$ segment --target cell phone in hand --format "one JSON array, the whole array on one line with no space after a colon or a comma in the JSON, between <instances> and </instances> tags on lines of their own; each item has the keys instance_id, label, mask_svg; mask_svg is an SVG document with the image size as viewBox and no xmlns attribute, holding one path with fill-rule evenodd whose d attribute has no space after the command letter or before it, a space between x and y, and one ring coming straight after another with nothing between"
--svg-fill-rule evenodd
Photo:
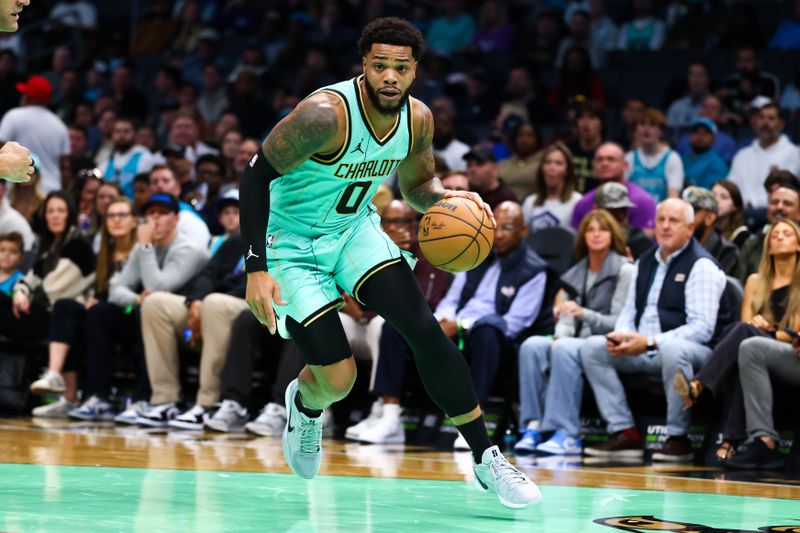
<instances>
[{"instance_id":1,"label":"cell phone in hand","mask_svg":"<svg viewBox=\"0 0 800 533\"><path fill-rule=\"evenodd\" d=\"M786 327L782 330L786 333L794 340L800 339L800 334L791 328Z\"/></svg>"}]
</instances>

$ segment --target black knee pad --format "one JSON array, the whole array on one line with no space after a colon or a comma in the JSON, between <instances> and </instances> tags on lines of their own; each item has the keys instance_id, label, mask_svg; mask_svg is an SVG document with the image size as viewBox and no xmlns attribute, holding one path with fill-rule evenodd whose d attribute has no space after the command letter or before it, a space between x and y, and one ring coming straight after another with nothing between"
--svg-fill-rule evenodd
<instances>
[{"instance_id":1,"label":"black knee pad","mask_svg":"<svg viewBox=\"0 0 800 533\"><path fill-rule=\"evenodd\" d=\"M290 316L286 318L286 328L299 347L309 365L325 366L334 364L351 357L352 352L336 309L332 309L304 327Z\"/></svg>"}]
</instances>

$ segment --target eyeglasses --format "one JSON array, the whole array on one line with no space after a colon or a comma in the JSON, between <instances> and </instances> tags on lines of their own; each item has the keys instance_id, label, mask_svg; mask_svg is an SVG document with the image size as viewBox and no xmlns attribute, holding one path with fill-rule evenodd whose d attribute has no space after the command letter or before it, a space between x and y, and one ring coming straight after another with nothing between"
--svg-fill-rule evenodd
<instances>
[{"instance_id":1,"label":"eyeglasses","mask_svg":"<svg viewBox=\"0 0 800 533\"><path fill-rule=\"evenodd\" d=\"M381 224L386 226L393 225L411 225L415 223L417 219L411 218L381 218Z\"/></svg>"},{"instance_id":2,"label":"eyeglasses","mask_svg":"<svg viewBox=\"0 0 800 533\"><path fill-rule=\"evenodd\" d=\"M132 216L132 213L128 212L129 213L108 213L106 214L106 218L110 220L124 220Z\"/></svg>"}]
</instances>

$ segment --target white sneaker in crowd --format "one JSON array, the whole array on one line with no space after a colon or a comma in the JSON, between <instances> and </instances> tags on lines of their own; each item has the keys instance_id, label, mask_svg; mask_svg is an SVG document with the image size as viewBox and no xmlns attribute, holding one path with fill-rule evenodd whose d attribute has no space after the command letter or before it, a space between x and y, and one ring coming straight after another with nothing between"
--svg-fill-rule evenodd
<instances>
[{"instance_id":1,"label":"white sneaker in crowd","mask_svg":"<svg viewBox=\"0 0 800 533\"><path fill-rule=\"evenodd\" d=\"M360 433L359 441L372 444L401 444L405 442L405 434L401 416L401 409L399 404L385 404L383 407L383 415L370 427Z\"/></svg>"},{"instance_id":2,"label":"white sneaker in crowd","mask_svg":"<svg viewBox=\"0 0 800 533\"><path fill-rule=\"evenodd\" d=\"M32 412L32 417L51 418L67 418L70 410L77 408L79 404L76 402L69 402L61 395L56 402L51 403L39 406L33 409Z\"/></svg>"},{"instance_id":3,"label":"white sneaker in crowd","mask_svg":"<svg viewBox=\"0 0 800 533\"><path fill-rule=\"evenodd\" d=\"M214 414L205 422L205 426L215 431L224 432L239 432L243 430L249 418L248 410L237 402L233 400L223 400Z\"/></svg>"},{"instance_id":4,"label":"white sneaker in crowd","mask_svg":"<svg viewBox=\"0 0 800 533\"><path fill-rule=\"evenodd\" d=\"M270 402L264 406L255 420L245 424L245 429L250 432L258 435L270 437L280 437L286 425L286 418L287 414L285 408L273 402Z\"/></svg>"},{"instance_id":5,"label":"white sneaker in crowd","mask_svg":"<svg viewBox=\"0 0 800 533\"><path fill-rule=\"evenodd\" d=\"M347 428L345 432L345 438L349 440L360 440L360 435L366 430L372 427L382 417L384 403L382 399L378 399L372 404L369 415L367 417L356 424Z\"/></svg>"},{"instance_id":6,"label":"white sneaker in crowd","mask_svg":"<svg viewBox=\"0 0 800 533\"><path fill-rule=\"evenodd\" d=\"M63 378L61 374L54 372L49 369L45 369L37 380L30 385L30 391L34 394L38 395L59 394L64 393L66 386Z\"/></svg>"}]
</instances>

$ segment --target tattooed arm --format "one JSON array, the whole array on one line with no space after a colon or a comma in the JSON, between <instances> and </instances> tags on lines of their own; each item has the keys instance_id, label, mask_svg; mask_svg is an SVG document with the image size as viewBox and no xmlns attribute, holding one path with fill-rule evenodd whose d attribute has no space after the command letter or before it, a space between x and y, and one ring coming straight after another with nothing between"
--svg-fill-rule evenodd
<instances>
[{"instance_id":1,"label":"tattooed arm","mask_svg":"<svg viewBox=\"0 0 800 533\"><path fill-rule=\"evenodd\" d=\"M413 99L412 111L413 109L412 126L415 140L409 155L398 167L398 176L401 193L412 208L423 213L435 203L440 200L453 197L464 197L475 201L481 208L485 210L490 220L495 221L490 207L484 203L477 193L465 191L453 191L444 189L440 181L435 175L435 168L432 147L432 142L434 127L433 117L427 106L418 100Z\"/></svg>"},{"instance_id":2,"label":"tattooed arm","mask_svg":"<svg viewBox=\"0 0 800 533\"><path fill-rule=\"evenodd\" d=\"M332 94L322 92L308 98L301 103L271 131L260 150L251 160L241 178L240 191L240 225L247 276L246 301L257 319L274 334L276 330L276 322L273 304L285 305L277 281L267 272L266 249L266 236L269 218L271 181L295 169L315 153L329 153L337 149L343 141L345 127L338 127L346 119L341 101Z\"/></svg>"}]
</instances>

